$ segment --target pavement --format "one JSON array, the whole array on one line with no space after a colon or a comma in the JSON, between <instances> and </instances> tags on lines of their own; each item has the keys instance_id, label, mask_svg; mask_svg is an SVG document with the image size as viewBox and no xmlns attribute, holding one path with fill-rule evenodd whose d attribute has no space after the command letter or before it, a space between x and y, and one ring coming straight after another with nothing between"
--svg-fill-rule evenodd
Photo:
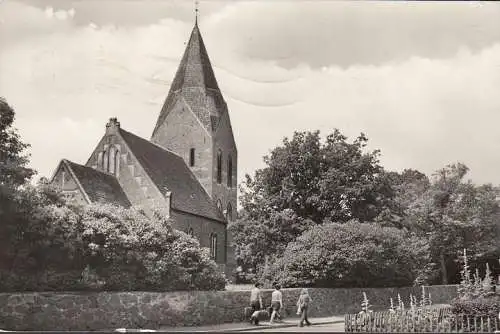
<instances>
[{"instance_id":1,"label":"pavement","mask_svg":"<svg viewBox=\"0 0 500 334\"><path fill-rule=\"evenodd\" d=\"M161 332L252 332L256 331L260 332L273 331L285 331L292 332L296 331L305 332L309 331L313 332L322 331L329 332L340 331L344 331L344 316L333 316L329 317L318 317L309 319L313 326L298 327L299 318L288 318L282 321L271 324L267 321L261 321L258 326L252 325L248 322L240 323L229 323L207 326L185 327L162 327L156 331ZM154 332L154 330L142 329L122 329L124 328L115 330L118 332Z\"/></svg>"}]
</instances>

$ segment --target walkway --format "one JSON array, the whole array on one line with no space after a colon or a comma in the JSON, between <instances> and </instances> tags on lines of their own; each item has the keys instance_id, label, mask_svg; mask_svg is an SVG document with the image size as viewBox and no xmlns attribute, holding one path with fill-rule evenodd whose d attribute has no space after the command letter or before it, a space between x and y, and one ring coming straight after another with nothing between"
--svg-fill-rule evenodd
<instances>
[{"instance_id":1,"label":"walkway","mask_svg":"<svg viewBox=\"0 0 500 334\"><path fill-rule=\"evenodd\" d=\"M268 329L291 328L295 327L299 331L298 322L298 318L290 318L272 325L267 321L261 321L259 326L253 326L247 322L243 323L231 323L207 326L185 327L161 327L158 331L177 332L229 332L260 331ZM337 326L341 324L343 330L344 316L331 316L333 317L311 318L310 320L313 326L307 328L312 330L316 325L337 324ZM140 329L119 329L120 332L148 332L154 330ZM299 330L307 329L304 327Z\"/></svg>"}]
</instances>

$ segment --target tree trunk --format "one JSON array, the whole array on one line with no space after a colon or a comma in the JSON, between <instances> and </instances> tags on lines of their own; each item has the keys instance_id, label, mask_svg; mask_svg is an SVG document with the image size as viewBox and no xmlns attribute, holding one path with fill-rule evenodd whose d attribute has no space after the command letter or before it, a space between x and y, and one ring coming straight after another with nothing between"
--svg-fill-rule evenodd
<instances>
[{"instance_id":1,"label":"tree trunk","mask_svg":"<svg viewBox=\"0 0 500 334\"><path fill-rule=\"evenodd\" d=\"M447 271L445 258L443 249L440 252L440 263L441 267L442 283L443 285L447 285L448 283L448 273Z\"/></svg>"}]
</instances>

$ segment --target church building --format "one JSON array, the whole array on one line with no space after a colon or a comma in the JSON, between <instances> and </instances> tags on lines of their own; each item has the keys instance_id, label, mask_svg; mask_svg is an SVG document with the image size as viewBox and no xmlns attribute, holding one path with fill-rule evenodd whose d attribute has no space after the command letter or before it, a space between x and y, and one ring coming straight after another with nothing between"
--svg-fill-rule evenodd
<instances>
[{"instance_id":1,"label":"church building","mask_svg":"<svg viewBox=\"0 0 500 334\"><path fill-rule=\"evenodd\" d=\"M199 28L196 22L179 66L149 141L123 128L117 118L110 118L102 138L85 164L80 164L63 159L56 169L51 181L67 194L71 194L75 201L83 204L98 203L112 203L126 207L135 206L143 208L149 214L154 210L160 210L170 217L176 229L185 231L198 239L202 247L208 247L212 257L227 274L234 268L234 258L229 247L227 224L236 217L237 199L237 150L232 130L228 108L217 83Z\"/></svg>"}]
</instances>

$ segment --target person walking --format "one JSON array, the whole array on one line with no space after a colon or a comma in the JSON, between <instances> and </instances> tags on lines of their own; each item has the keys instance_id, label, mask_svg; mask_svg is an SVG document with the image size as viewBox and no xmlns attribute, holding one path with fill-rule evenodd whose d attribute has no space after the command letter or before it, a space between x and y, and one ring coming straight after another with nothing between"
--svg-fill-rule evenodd
<instances>
[{"instance_id":1,"label":"person walking","mask_svg":"<svg viewBox=\"0 0 500 334\"><path fill-rule=\"evenodd\" d=\"M271 297L271 301L272 313L270 319L270 324L273 324L275 318L277 315L279 320L281 318L280 311L283 307L282 296L282 292L280 291L281 287L279 284L275 284L275 289L272 293Z\"/></svg>"},{"instance_id":2,"label":"person walking","mask_svg":"<svg viewBox=\"0 0 500 334\"><path fill-rule=\"evenodd\" d=\"M310 297L306 288L303 288L301 292L299 298L297 302L298 311L297 313L301 315L299 326L302 327L304 326L304 321L309 327L311 324L308 319L308 312L309 306L312 301Z\"/></svg>"},{"instance_id":3,"label":"person walking","mask_svg":"<svg viewBox=\"0 0 500 334\"><path fill-rule=\"evenodd\" d=\"M256 325L258 325L259 322L258 317L255 316L257 311L261 310L263 308L262 297L260 288L262 285L258 282L256 282L254 287L251 291L250 301L251 313L250 321Z\"/></svg>"}]
</instances>

